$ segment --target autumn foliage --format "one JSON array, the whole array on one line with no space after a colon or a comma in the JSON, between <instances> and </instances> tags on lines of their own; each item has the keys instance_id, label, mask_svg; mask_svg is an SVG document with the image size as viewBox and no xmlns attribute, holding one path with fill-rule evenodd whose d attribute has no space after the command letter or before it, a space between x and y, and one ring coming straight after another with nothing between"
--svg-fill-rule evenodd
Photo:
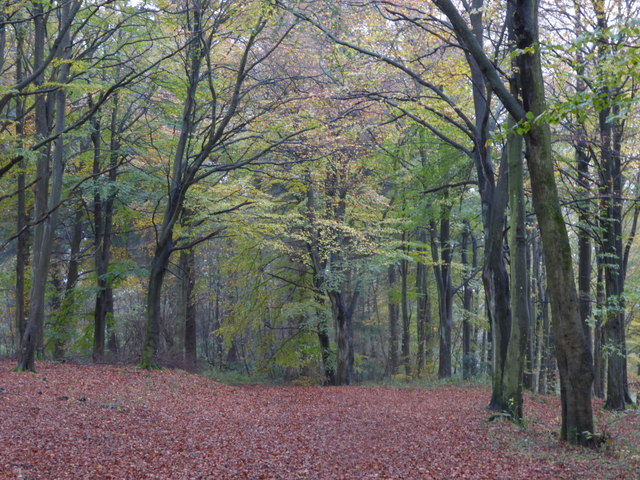
<instances>
[{"instance_id":1,"label":"autumn foliage","mask_svg":"<svg viewBox=\"0 0 640 480\"><path fill-rule=\"evenodd\" d=\"M611 442L600 451L588 452L561 444L555 435L560 419L557 397L527 397L528 426L522 428L500 420L489 422L485 408L490 394L485 387L451 386L425 390L360 387L238 387L218 384L204 377L177 371L145 371L126 366L86 366L40 363L37 374L12 373L12 362L1 362L0 367L0 478L5 479L358 479L553 479L638 478L640 455L640 417L635 410L619 414L601 413L600 426L607 430Z\"/></svg>"}]
</instances>

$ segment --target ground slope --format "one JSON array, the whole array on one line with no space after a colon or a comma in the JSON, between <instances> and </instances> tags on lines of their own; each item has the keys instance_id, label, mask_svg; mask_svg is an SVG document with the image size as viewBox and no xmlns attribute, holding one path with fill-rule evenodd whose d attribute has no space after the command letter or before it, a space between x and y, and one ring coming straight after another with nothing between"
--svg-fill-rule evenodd
<instances>
[{"instance_id":1,"label":"ground slope","mask_svg":"<svg viewBox=\"0 0 640 480\"><path fill-rule=\"evenodd\" d=\"M601 413L600 425L606 426L614 442L608 451L597 453L560 445L555 434L560 419L557 398L529 397L526 407L529 423L525 430L501 421L487 423L488 413L484 408L490 395L486 389L454 387L423 390L360 387L344 388L298 387L231 387L179 371L149 372L130 367L37 364L38 374L12 373L12 363L0 362L0 479L8 479L316 479L470 479L479 480L640 478L640 419L637 411L620 414Z\"/></svg>"}]
</instances>

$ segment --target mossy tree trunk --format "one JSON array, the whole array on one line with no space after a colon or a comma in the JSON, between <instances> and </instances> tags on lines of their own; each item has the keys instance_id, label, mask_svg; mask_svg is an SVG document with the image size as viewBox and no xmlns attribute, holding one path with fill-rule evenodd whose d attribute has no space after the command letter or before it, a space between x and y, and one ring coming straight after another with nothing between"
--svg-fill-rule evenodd
<instances>
[{"instance_id":1,"label":"mossy tree trunk","mask_svg":"<svg viewBox=\"0 0 640 480\"><path fill-rule=\"evenodd\" d=\"M534 207L540 226L551 305L556 352L560 377L562 413L561 439L584 445L593 443L594 427L591 400L591 389L593 378L592 356L579 316L571 248L555 182L550 130L544 116L546 106L538 36L538 2L534 0L515 0L513 15L506 18L507 27L513 30L517 48L523 53L517 57L521 102L511 94L502 82L498 71L487 56L453 3L449 0L434 0L435 5L449 18L456 33L463 41L470 54L474 56L491 87L517 122L529 121L528 130L525 137L527 148L527 164L529 169Z\"/></svg>"}]
</instances>

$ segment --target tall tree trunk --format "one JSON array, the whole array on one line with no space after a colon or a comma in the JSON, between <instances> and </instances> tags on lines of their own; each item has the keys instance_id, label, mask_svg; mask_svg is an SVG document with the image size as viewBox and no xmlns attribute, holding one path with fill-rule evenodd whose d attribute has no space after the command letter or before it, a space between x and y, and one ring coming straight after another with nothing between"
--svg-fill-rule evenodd
<instances>
[{"instance_id":1,"label":"tall tree trunk","mask_svg":"<svg viewBox=\"0 0 640 480\"><path fill-rule=\"evenodd\" d=\"M517 121L531 120L526 136L527 150L527 162L530 174L534 208L540 225L552 309L561 387L562 419L561 438L572 443L588 444L593 442L593 419L591 401L591 385L593 378L591 353L579 317L570 243L560 205L554 173L549 124L543 119L546 106L538 37L538 2L529 0L515 0L514 16L506 19L508 27L513 29L518 50L526 53L518 56L518 76L521 89L522 103L510 94L500 79L498 71L485 54L482 48L451 0L432 0L447 15L453 27L482 69L483 74L493 90Z\"/></svg>"},{"instance_id":2,"label":"tall tree trunk","mask_svg":"<svg viewBox=\"0 0 640 480\"><path fill-rule=\"evenodd\" d=\"M402 259L400 263L401 283L401 303L402 325L402 362L406 375L410 376L412 371L411 367L410 350L410 317L408 309L408 289L407 282L409 271L409 265L407 259ZM404 237L407 233L403 233L403 244L406 240Z\"/></svg>"},{"instance_id":3,"label":"tall tree trunk","mask_svg":"<svg viewBox=\"0 0 640 480\"><path fill-rule=\"evenodd\" d=\"M535 236L534 222L526 224L525 229L527 233L526 249L527 267L527 292L529 316L528 339L527 349L525 361L525 370L523 382L524 388L537 394L539 366L539 348L541 337L538 333L539 325L538 319L539 319L536 307L535 290L533 272L533 244Z\"/></svg>"},{"instance_id":4,"label":"tall tree trunk","mask_svg":"<svg viewBox=\"0 0 640 480\"><path fill-rule=\"evenodd\" d=\"M185 361L189 366L194 367L197 365L197 347L196 324L196 305L194 292L195 280L195 257L194 248L187 250L181 250L180 255L181 287L182 304L183 308L181 315L184 321L184 357Z\"/></svg>"},{"instance_id":5,"label":"tall tree trunk","mask_svg":"<svg viewBox=\"0 0 640 480\"><path fill-rule=\"evenodd\" d=\"M18 359L17 370L27 371L35 371L35 350L41 338L45 309L45 293L53 241L54 232L57 225L58 207L62 192L62 182L64 170L64 139L62 135L64 130L66 110L66 89L61 87L53 95L53 108L55 112L55 130L56 138L51 158L53 165L49 165L50 155L46 152L40 151L37 162L37 181L35 185L35 219L39 222L34 229L34 253L28 322L23 337ZM45 18L42 4L34 1L34 71L43 64L44 47L46 34ZM37 93L35 101L36 135L45 138L49 130L48 112L44 93ZM74 4L74 13L79 6L79 2L67 2L60 7L61 25L67 25L71 20L71 5ZM62 39L61 60L70 60L70 36L67 30ZM59 85L64 85L67 81L70 66L69 62L62 62L57 79ZM41 74L33 84L38 90L43 84L45 75ZM51 191L49 193L49 178L51 178ZM51 177L49 173L51 167Z\"/></svg>"},{"instance_id":6,"label":"tall tree trunk","mask_svg":"<svg viewBox=\"0 0 640 480\"><path fill-rule=\"evenodd\" d=\"M424 370L426 358L426 348L428 340L428 329L431 322L431 310L428 286L428 270L423 260L419 259L416 268L416 285L417 307L417 374L420 375ZM427 248L427 232L426 228L419 228L417 235L417 239L419 243L421 252ZM423 253L419 255L422 257Z\"/></svg>"},{"instance_id":7,"label":"tall tree trunk","mask_svg":"<svg viewBox=\"0 0 640 480\"><path fill-rule=\"evenodd\" d=\"M483 281L485 296L491 331L492 375L492 396L489 407L493 409L500 410L504 408L503 373L505 365L508 340L510 335L511 315L509 300L508 276L503 249L504 216L507 202L506 167L506 155L501 162L499 179L496 183L489 147L490 127L490 90L480 65L470 52L465 51L471 74L475 119L475 133L473 153L482 205L482 214L485 242L484 254ZM484 0L473 0L465 6L469 15L472 36L481 44L484 40L484 26L483 22Z\"/></svg>"},{"instance_id":8,"label":"tall tree trunk","mask_svg":"<svg viewBox=\"0 0 640 480\"><path fill-rule=\"evenodd\" d=\"M600 72L598 95L603 101L603 106L598 113L598 122L600 137L601 161L599 190L602 198L600 226L602 231L602 247L604 258L604 270L606 305L606 319L604 325L604 336L607 355L607 390L605 407L611 409L624 410L629 396L626 383L626 350L624 308L624 273L622 238L622 191L621 150L622 125L616 115L615 97L620 93L616 87L611 85L604 65L600 65ZM597 46L598 61L604 62L615 52L609 43L607 13L603 0L592 0L598 29Z\"/></svg>"},{"instance_id":9,"label":"tall tree trunk","mask_svg":"<svg viewBox=\"0 0 640 480\"><path fill-rule=\"evenodd\" d=\"M469 221L465 221L465 226L462 232L461 242L460 246L461 252L461 262L463 269L464 278L463 293L463 324L462 341L463 347L462 364L463 378L468 379L474 376L477 372L475 353L473 349L473 333L474 329L470 320L473 314L473 289L470 284L474 271L477 267L477 244L473 235ZM468 249L471 240L473 264L470 264L468 257Z\"/></svg>"},{"instance_id":10,"label":"tall tree trunk","mask_svg":"<svg viewBox=\"0 0 640 480\"><path fill-rule=\"evenodd\" d=\"M530 121L530 129L527 135L527 158L530 175L534 207L540 225L551 305L561 389L562 417L561 438L572 443L588 444L593 442L594 429L591 399L593 372L591 351L579 315L570 244L555 183L549 124L542 120ZM518 48L524 51L534 49L534 54L523 54L518 57L518 73L524 110L531 113L536 120L544 115L546 106L540 54L538 43L538 4L529 0L516 0L516 7L512 22Z\"/></svg>"},{"instance_id":11,"label":"tall tree trunk","mask_svg":"<svg viewBox=\"0 0 640 480\"><path fill-rule=\"evenodd\" d=\"M327 385L336 385L336 380L335 361L331 346L329 331L329 327L326 315L323 308L325 302L323 296L319 295L316 295L316 302L322 307L318 309L317 331L318 338L321 350L321 355L324 374L324 383Z\"/></svg>"},{"instance_id":12,"label":"tall tree trunk","mask_svg":"<svg viewBox=\"0 0 640 480\"><path fill-rule=\"evenodd\" d=\"M526 217L523 181L522 148L523 144L521 135L511 134L507 141L509 168L508 178L509 186L510 220L509 236L510 258L510 283L512 320L509 342L507 350L507 360L504 375L504 389L509 409L515 420L521 421L523 417L523 380L525 357L527 347L530 318L528 292L528 273L526 253L526 236L525 223ZM509 122L510 130L516 124L510 116Z\"/></svg>"},{"instance_id":13,"label":"tall tree trunk","mask_svg":"<svg viewBox=\"0 0 640 480\"><path fill-rule=\"evenodd\" d=\"M94 206L94 224L95 244L94 263L96 272L97 286L94 314L93 362L98 362L104 354L106 321L105 300L105 294L107 286L108 261L104 254L108 251L104 248L105 236L104 231L105 227L104 223L103 200L102 189L98 182L101 169L101 158L102 154L101 143L101 123L99 118L95 117L92 121L93 130L91 134L91 139L93 146L93 173L95 177Z\"/></svg>"},{"instance_id":14,"label":"tall tree trunk","mask_svg":"<svg viewBox=\"0 0 640 480\"><path fill-rule=\"evenodd\" d=\"M202 41L202 5L195 1L193 6L189 4L188 12L193 15L190 42L188 52L188 76L186 96L184 101L179 139L173 158L173 166L166 203L163 214L163 220L156 233L156 246L150 269L147 297L147 315L145 339L140 364L141 368L159 369L158 356L160 337L161 302L163 281L174 246L174 228L180 217L186 194L196 174L198 165L188 165L188 140L193 136L195 128L196 91L201 80L201 69L204 56ZM203 162L205 157L202 151L197 155ZM213 145L209 140L208 144L212 149Z\"/></svg>"},{"instance_id":15,"label":"tall tree trunk","mask_svg":"<svg viewBox=\"0 0 640 480\"><path fill-rule=\"evenodd\" d=\"M83 211L80 204L78 205L74 214L73 228L70 246L70 255L63 297L56 315L55 321L54 348L54 358L59 359L64 358L66 350L66 343L69 339L71 327L77 296L75 289L79 276L79 267L80 261L79 256L82 239Z\"/></svg>"},{"instance_id":16,"label":"tall tree trunk","mask_svg":"<svg viewBox=\"0 0 640 480\"><path fill-rule=\"evenodd\" d=\"M336 385L349 385L353 383L354 377L354 362L355 358L353 340L353 313L355 304L357 300L357 292L349 301L346 297L345 293L340 291L329 291L329 297L331 301L333 314L337 329L337 346Z\"/></svg>"},{"instance_id":17,"label":"tall tree trunk","mask_svg":"<svg viewBox=\"0 0 640 480\"><path fill-rule=\"evenodd\" d=\"M598 258L596 294L596 311L598 312L595 319L594 334L594 395L599 398L605 398L606 359L603 353L603 328L604 320L602 312L605 311L604 278L603 268L601 264L600 256L598 253Z\"/></svg>"},{"instance_id":18,"label":"tall tree trunk","mask_svg":"<svg viewBox=\"0 0 640 480\"><path fill-rule=\"evenodd\" d=\"M577 166L579 195L582 201L578 205L578 223L580 227L577 231L578 245L578 289L580 317L590 346L592 345L591 332L588 322L591 315L591 273L592 269L591 260L591 236L587 226L591 223L589 162L589 145L584 121L578 120L575 135L575 157ZM582 49L576 49L576 94L584 94L587 90L587 86L584 80L584 61ZM576 0L574 4L575 12L575 21L574 25L576 36L584 34L584 19L581 2Z\"/></svg>"},{"instance_id":19,"label":"tall tree trunk","mask_svg":"<svg viewBox=\"0 0 640 480\"><path fill-rule=\"evenodd\" d=\"M502 411L509 407L504 389L504 374L506 363L506 357L511 325L511 318L509 280L504 258L503 237L507 199L507 179L508 159L505 149L500 164L500 176L493 193L493 203L491 209L487 213L490 218L486 221L485 234L485 252L483 274L483 281L490 322L491 358L490 364L492 371L492 394L489 408L495 410Z\"/></svg>"},{"instance_id":20,"label":"tall tree trunk","mask_svg":"<svg viewBox=\"0 0 640 480\"><path fill-rule=\"evenodd\" d=\"M388 300L389 322L389 361L388 370L389 374L393 375L397 373L399 363L398 350L398 336L399 310L397 301L393 293L395 282L396 284L396 266L391 264L388 268L388 279L389 287Z\"/></svg>"},{"instance_id":21,"label":"tall tree trunk","mask_svg":"<svg viewBox=\"0 0 640 480\"><path fill-rule=\"evenodd\" d=\"M119 129L117 122L119 98L116 94L113 103L109 129L111 133L109 148L109 170L107 176L108 188L104 189L97 185L94 196L95 265L97 281L97 288L94 315L94 327L93 360L98 362L104 354L105 338L107 327L110 334L108 348L112 354L117 354L117 343L114 325L109 325L109 321L113 322L113 294L112 281L109 274L113 225L113 207L116 195L117 162L120 154ZM94 158L93 171L97 181L102 170L101 127L100 121L97 117L93 122L94 129L91 136L94 150Z\"/></svg>"},{"instance_id":22,"label":"tall tree trunk","mask_svg":"<svg viewBox=\"0 0 640 480\"><path fill-rule=\"evenodd\" d=\"M29 219L26 204L26 186L25 161L23 160L18 165L19 171L17 177L17 216L16 227L18 232L16 258L16 324L18 335L17 344L21 345L24 335L28 313L25 295L25 274L28 269L29 261L29 230L27 226ZM24 99L20 96L16 96L16 135L18 139L18 146L22 147L25 125ZM17 29L16 40L17 44L16 53L16 83L19 84L22 80L24 69L22 54L24 50L24 35L22 29Z\"/></svg>"},{"instance_id":23,"label":"tall tree trunk","mask_svg":"<svg viewBox=\"0 0 640 480\"><path fill-rule=\"evenodd\" d=\"M442 207L439 231L437 231L435 222L431 222L431 244L439 303L439 355L438 378L447 378L451 376L452 372L451 334L452 328L452 305L453 295L451 275L450 215L450 206L446 205Z\"/></svg>"}]
</instances>

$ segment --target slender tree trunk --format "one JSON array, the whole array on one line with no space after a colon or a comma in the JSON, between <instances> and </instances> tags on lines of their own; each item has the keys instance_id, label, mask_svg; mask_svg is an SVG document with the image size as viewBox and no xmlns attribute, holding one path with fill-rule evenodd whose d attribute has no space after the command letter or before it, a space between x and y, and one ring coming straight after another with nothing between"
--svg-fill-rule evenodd
<instances>
[{"instance_id":1,"label":"slender tree trunk","mask_svg":"<svg viewBox=\"0 0 640 480\"><path fill-rule=\"evenodd\" d=\"M473 289L470 283L473 272L477 266L477 246L474 239L472 253L474 261L472 266L468 259L468 251L470 239L472 235L470 224L467 220L462 233L460 246L461 252L461 262L464 274L463 299L463 326L462 339L463 351L462 364L463 378L468 379L472 377L476 374L476 361L473 349L473 329L470 319L473 314Z\"/></svg>"},{"instance_id":2,"label":"slender tree trunk","mask_svg":"<svg viewBox=\"0 0 640 480\"><path fill-rule=\"evenodd\" d=\"M147 296L147 321L144 346L140 366L142 368L155 369L160 368L158 361L158 357L160 337L161 318L162 314L161 310L162 287L167 267L172 251L173 243L171 235L165 236L162 241L156 245L154 256L151 264Z\"/></svg>"},{"instance_id":3,"label":"slender tree trunk","mask_svg":"<svg viewBox=\"0 0 640 480\"><path fill-rule=\"evenodd\" d=\"M620 150L621 146L622 126L616 116L615 99L619 92L610 82L604 66L601 65L599 88L597 94L603 101L603 106L598 113L598 122L600 137L601 162L599 191L602 198L600 225L602 233L602 246L606 302L606 319L604 325L604 337L607 356L607 389L605 407L610 409L625 410L628 396L626 388L626 361L624 307L624 273L622 238L622 179ZM612 54L614 50L610 44L606 8L602 0L593 0L593 5L598 29L597 48L598 60L605 62Z\"/></svg>"},{"instance_id":4,"label":"slender tree trunk","mask_svg":"<svg viewBox=\"0 0 640 480\"><path fill-rule=\"evenodd\" d=\"M511 299L512 322L507 353L507 360L504 375L504 384L505 396L509 404L509 411L518 422L523 418L523 380L525 357L528 340L528 332L530 321L528 291L525 220L526 214L523 181L522 148L523 144L521 135L511 134L508 139L507 144L509 163L509 178L510 227L509 231ZM509 124L512 128L516 123L510 118Z\"/></svg>"},{"instance_id":5,"label":"slender tree trunk","mask_svg":"<svg viewBox=\"0 0 640 480\"><path fill-rule=\"evenodd\" d=\"M332 309L337 328L337 354L336 385L349 385L353 383L354 377L354 362L355 358L353 340L353 308L356 299L352 297L351 301L347 301L345 294L338 291L330 291L329 296L331 301Z\"/></svg>"},{"instance_id":6,"label":"slender tree trunk","mask_svg":"<svg viewBox=\"0 0 640 480\"><path fill-rule=\"evenodd\" d=\"M410 357L410 318L408 308L408 293L407 280L409 272L409 265L407 260L403 259L400 264L401 282L401 302L402 324L402 362L406 375L410 376L412 371Z\"/></svg>"},{"instance_id":7,"label":"slender tree trunk","mask_svg":"<svg viewBox=\"0 0 640 480\"><path fill-rule=\"evenodd\" d=\"M532 265L534 261L533 254L534 230L533 223L528 223L525 227L527 237L526 246L527 270L526 274L527 278L527 292L529 316L528 337L527 349L525 363L525 370L523 382L524 389L537 393L539 365L539 346L541 338L538 332L539 325L535 299L535 291Z\"/></svg>"},{"instance_id":8,"label":"slender tree trunk","mask_svg":"<svg viewBox=\"0 0 640 480\"><path fill-rule=\"evenodd\" d=\"M95 244L94 263L96 272L97 284L96 298L94 312L94 327L93 350L92 356L94 362L99 361L104 354L106 320L105 301L105 293L107 286L108 264L105 257L105 251L104 244L105 240L104 229L105 227L102 196L100 185L98 184L101 167L101 125L99 117L95 117L92 122L93 132L92 130L91 138L93 145L93 172L96 182L94 196L94 222Z\"/></svg>"},{"instance_id":9,"label":"slender tree trunk","mask_svg":"<svg viewBox=\"0 0 640 480\"><path fill-rule=\"evenodd\" d=\"M592 249L590 233L587 229L591 222L590 196L589 155L589 146L584 121L578 121L575 136L575 157L577 166L579 195L582 201L578 205L578 223L581 227L577 229L578 247L578 282L579 312L590 347L592 343L591 332L588 321L591 315L591 274L592 268L591 253ZM584 80L584 61L582 49L576 49L576 93L583 94L587 92L587 86ZM584 20L582 12L582 6L580 1L574 1L575 15L575 32L577 36L582 35L584 31Z\"/></svg>"},{"instance_id":10,"label":"slender tree trunk","mask_svg":"<svg viewBox=\"0 0 640 480\"><path fill-rule=\"evenodd\" d=\"M417 374L420 375L424 370L426 358L426 348L428 340L428 329L431 322L431 310L428 286L428 271L427 267L423 261L418 260L416 268L416 284L417 306ZM420 245L419 249L423 250L427 248L427 231L424 227L418 230L417 239Z\"/></svg>"},{"instance_id":11,"label":"slender tree trunk","mask_svg":"<svg viewBox=\"0 0 640 480\"><path fill-rule=\"evenodd\" d=\"M317 324L317 333L320 346L324 375L324 383L327 385L336 385L335 361L331 346L327 316L321 307L319 308ZM320 295L316 295L316 301L320 306L324 306L324 298Z\"/></svg>"},{"instance_id":12,"label":"slender tree trunk","mask_svg":"<svg viewBox=\"0 0 640 480\"><path fill-rule=\"evenodd\" d=\"M596 309L598 313L596 316L594 330L594 395L599 398L605 398L606 359L603 353L603 327L604 319L602 313L605 309L604 284L604 277L603 268L600 264L600 260L598 260L598 267L596 291Z\"/></svg>"},{"instance_id":13,"label":"slender tree trunk","mask_svg":"<svg viewBox=\"0 0 640 480\"><path fill-rule=\"evenodd\" d=\"M534 207L540 225L551 305L561 389L562 417L561 438L572 443L588 444L593 442L594 429L591 400L591 392L593 377L592 356L579 315L570 244L555 183L549 124L543 121L532 121L527 136L527 158L531 180ZM513 20L513 28L518 48L524 51L533 47L536 53L519 55L518 60L518 71L524 110L532 113L534 119L542 117L546 108L544 86L538 42L538 4L529 0L517 0Z\"/></svg>"},{"instance_id":14,"label":"slender tree trunk","mask_svg":"<svg viewBox=\"0 0 640 480\"><path fill-rule=\"evenodd\" d=\"M504 374L511 322L509 279L506 268L503 250L503 235L505 223L505 213L507 201L507 157L505 149L502 156L500 167L500 176L493 194L493 206L488 212L489 218L486 222L489 227L485 227L485 253L483 273L483 281L490 323L490 351L491 355L489 364L492 370L492 396L488 407L493 410L504 411L508 406L507 398L504 389Z\"/></svg>"},{"instance_id":15,"label":"slender tree trunk","mask_svg":"<svg viewBox=\"0 0 640 480\"><path fill-rule=\"evenodd\" d=\"M452 328L452 302L453 296L451 276L451 259L449 206L444 206L442 211L439 231L437 234L435 222L431 222L431 238L432 254L438 294L440 318L439 329L439 355L438 378L447 378L451 376L452 372L451 332Z\"/></svg>"},{"instance_id":16,"label":"slender tree trunk","mask_svg":"<svg viewBox=\"0 0 640 480\"><path fill-rule=\"evenodd\" d=\"M79 265L80 261L79 257L82 239L83 211L80 205L78 205L74 214L73 231L70 246L70 256L63 297L58 310L56 313L54 341L54 358L59 360L64 358L66 350L66 344L71 333L71 323L73 318L77 295L75 289L79 276Z\"/></svg>"},{"instance_id":17,"label":"slender tree trunk","mask_svg":"<svg viewBox=\"0 0 640 480\"><path fill-rule=\"evenodd\" d=\"M391 264L388 268L388 278L389 288L388 299L389 321L389 361L388 370L391 375L396 374L399 363L398 354L398 335L399 313L398 305L397 301L394 297L393 292L394 286L396 282L396 266Z\"/></svg>"},{"instance_id":18,"label":"slender tree trunk","mask_svg":"<svg viewBox=\"0 0 640 480\"><path fill-rule=\"evenodd\" d=\"M24 333L18 360L17 370L26 371L35 371L35 350L41 338L45 309L45 293L52 248L54 232L57 225L58 207L62 192L62 182L64 170L64 139L62 135L65 123L66 92L65 88L59 88L53 96L55 116L55 133L57 137L54 144L51 169L51 191L49 192L49 156L47 152L40 152L37 164L37 176L35 202L35 219L39 222L34 229L34 253L28 322ZM43 62L46 29L43 4L34 3L34 69L39 68ZM49 126L47 107L44 93L38 93L35 102L36 134L43 138L48 134ZM74 11L78 6L77 2L68 2L61 6L61 25L66 25L71 19L71 3L75 4ZM70 59L70 36L67 30L62 39L62 60ZM62 62L58 77L58 83L63 86L67 81L70 66L69 62ZM37 90L44 83L44 76L40 75L34 84Z\"/></svg>"},{"instance_id":19,"label":"slender tree trunk","mask_svg":"<svg viewBox=\"0 0 640 480\"><path fill-rule=\"evenodd\" d=\"M116 194L117 165L120 145L118 140L119 130L117 123L119 99L115 95L110 124L111 138L109 146L109 170L107 178L109 187L105 196L103 188L96 187L94 197L95 265L97 280L96 302L94 312L94 328L93 361L99 361L104 354L106 329L109 328L110 335L108 349L113 354L117 354L117 342L114 324L109 326L109 321L113 322L113 294L112 283L109 273L113 225L113 206ZM101 129L100 121L96 118L93 122L92 142L94 147L94 157L93 172L97 180L102 168Z\"/></svg>"},{"instance_id":20,"label":"slender tree trunk","mask_svg":"<svg viewBox=\"0 0 640 480\"><path fill-rule=\"evenodd\" d=\"M473 95L476 131L475 146L473 151L482 206L485 239L483 281L485 296L491 331L492 375L492 397L489 405L491 409L502 410L506 405L504 401L503 371L505 367L507 347L510 333L511 315L509 300L509 283L503 250L504 217L507 202L506 167L506 155L501 163L499 180L496 185L494 170L488 145L492 112L489 105L490 91L482 70L478 62L470 52L465 52L470 69L473 88ZM481 44L484 40L484 26L483 22L484 0L472 0L467 7L473 37Z\"/></svg>"},{"instance_id":21,"label":"slender tree trunk","mask_svg":"<svg viewBox=\"0 0 640 480\"><path fill-rule=\"evenodd\" d=\"M194 290L195 282L195 257L194 248L187 250L181 250L180 255L181 287L181 292L183 308L182 317L184 321L184 357L185 361L189 366L194 367L197 365L197 347L196 324L196 306Z\"/></svg>"},{"instance_id":22,"label":"slender tree trunk","mask_svg":"<svg viewBox=\"0 0 640 480\"><path fill-rule=\"evenodd\" d=\"M17 185L18 189L17 198L17 216L16 227L19 234L17 241L16 264L16 324L18 335L17 344L21 345L23 340L28 312L25 295L25 273L28 269L29 263L29 230L26 226L29 220L26 204L26 184L25 163L23 159L18 166ZM23 147L23 141L25 122L24 102L21 96L16 96L16 135L19 140L19 146ZM17 44L16 67L16 83L21 82L23 75L23 59L21 54L24 50L24 35L21 29L17 29L16 40Z\"/></svg>"},{"instance_id":23,"label":"slender tree trunk","mask_svg":"<svg viewBox=\"0 0 640 480\"><path fill-rule=\"evenodd\" d=\"M186 97L184 101L179 139L173 159L172 177L169 183L169 190L162 222L156 234L156 246L150 269L147 298L147 319L145 339L140 366L144 368L159 369L158 354L160 335L161 303L163 281L174 245L174 228L180 217L186 194L197 172L197 165L189 165L188 144L194 133L195 126L196 92L201 79L201 68L204 55L201 39L202 33L202 5L196 1L190 12L193 16L193 23L189 48L188 79ZM197 155L204 162L203 151Z\"/></svg>"}]
</instances>

